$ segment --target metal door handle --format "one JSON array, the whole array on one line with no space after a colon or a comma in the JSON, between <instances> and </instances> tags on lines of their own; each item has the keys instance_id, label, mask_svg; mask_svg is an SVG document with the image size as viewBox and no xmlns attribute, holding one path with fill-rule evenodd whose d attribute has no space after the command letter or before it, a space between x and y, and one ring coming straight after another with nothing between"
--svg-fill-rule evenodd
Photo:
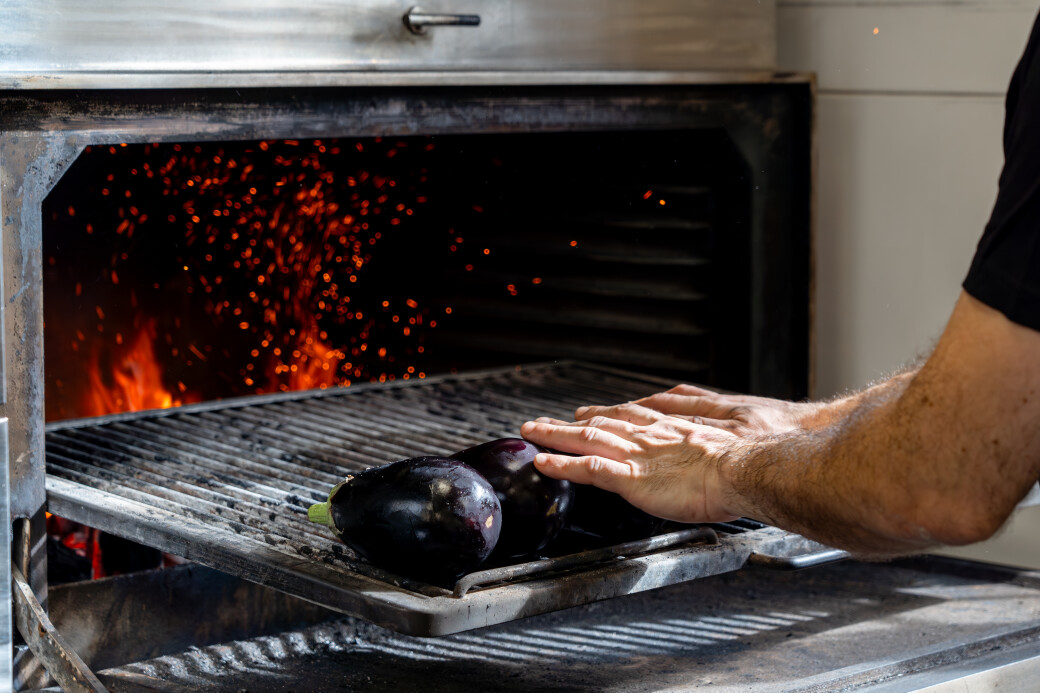
<instances>
[{"instance_id":1,"label":"metal door handle","mask_svg":"<svg viewBox=\"0 0 1040 693\"><path fill-rule=\"evenodd\" d=\"M452 14L430 13L417 6L411 8L403 17L404 24L412 33L420 35L425 34L427 26L480 26L480 16L467 14Z\"/></svg>"}]
</instances>

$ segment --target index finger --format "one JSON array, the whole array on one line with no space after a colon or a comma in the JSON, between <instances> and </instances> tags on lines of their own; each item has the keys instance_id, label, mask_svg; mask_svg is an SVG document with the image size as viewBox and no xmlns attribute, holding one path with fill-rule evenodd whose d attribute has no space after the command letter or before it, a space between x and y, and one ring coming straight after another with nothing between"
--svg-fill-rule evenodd
<instances>
[{"instance_id":1,"label":"index finger","mask_svg":"<svg viewBox=\"0 0 1040 693\"><path fill-rule=\"evenodd\" d=\"M534 459L537 469L551 478L566 480L581 484L590 484L607 491L618 493L633 479L633 470L629 465L613 460L595 456L575 456L546 453L539 453Z\"/></svg>"},{"instance_id":2,"label":"index finger","mask_svg":"<svg viewBox=\"0 0 1040 693\"><path fill-rule=\"evenodd\" d=\"M578 426L552 423L542 420L525 422L521 428L521 434L525 439L548 448L575 455L600 457L617 460L622 460L637 451L635 444L610 431L592 426Z\"/></svg>"}]
</instances>

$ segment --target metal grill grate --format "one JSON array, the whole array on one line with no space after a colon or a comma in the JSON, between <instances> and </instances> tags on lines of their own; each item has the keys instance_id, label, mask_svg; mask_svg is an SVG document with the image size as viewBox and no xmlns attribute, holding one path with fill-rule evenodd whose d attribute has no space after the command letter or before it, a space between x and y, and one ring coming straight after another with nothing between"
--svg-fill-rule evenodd
<instances>
[{"instance_id":1,"label":"metal grill grate","mask_svg":"<svg viewBox=\"0 0 1040 693\"><path fill-rule=\"evenodd\" d=\"M324 498L329 488L352 471L406 457L449 453L492 438L514 435L521 421L544 414L566 418L579 404L630 400L662 389L662 380L596 366L566 363L504 369L404 383L247 398L170 410L58 423L48 427L46 439L49 511L411 634L432 635L458 631L739 568L751 552L788 554L805 550L806 540L755 523L718 527L723 538L717 546L693 547L690 542L707 534L696 531L626 547L623 552L589 552L587 559L562 558L482 576L454 591L401 579L358 559L324 528L306 521L307 506Z\"/></svg>"}]
</instances>

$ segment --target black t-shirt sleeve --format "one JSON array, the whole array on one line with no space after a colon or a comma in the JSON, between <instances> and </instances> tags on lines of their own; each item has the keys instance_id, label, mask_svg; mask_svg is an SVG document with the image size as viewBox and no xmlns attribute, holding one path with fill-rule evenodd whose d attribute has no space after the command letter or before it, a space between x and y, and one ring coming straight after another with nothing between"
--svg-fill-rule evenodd
<instances>
[{"instance_id":1,"label":"black t-shirt sleeve","mask_svg":"<svg viewBox=\"0 0 1040 693\"><path fill-rule=\"evenodd\" d=\"M1006 315L1010 320L1040 331L1040 18L1038 18L1023 56L1012 78L1007 97L1004 136L1005 163L1000 177L997 199L963 286L970 295Z\"/></svg>"}]
</instances>

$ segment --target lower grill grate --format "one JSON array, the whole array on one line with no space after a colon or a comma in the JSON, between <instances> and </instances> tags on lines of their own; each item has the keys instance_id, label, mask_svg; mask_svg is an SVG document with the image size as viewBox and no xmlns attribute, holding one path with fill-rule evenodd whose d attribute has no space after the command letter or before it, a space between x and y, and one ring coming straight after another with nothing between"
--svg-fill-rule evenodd
<instances>
[{"instance_id":1,"label":"lower grill grate","mask_svg":"<svg viewBox=\"0 0 1040 693\"><path fill-rule=\"evenodd\" d=\"M805 551L806 540L750 521L715 526L722 538L716 546L691 546L692 541L716 536L705 528L653 539L612 551L593 551L475 574L454 591L399 578L359 559L324 528L307 522L307 509L346 475L376 464L419 455L443 455L493 438L515 435L523 420L544 415L568 418L575 407L587 403L628 401L660 390L665 383L658 379L586 364L566 363L503 369L404 383L247 398L162 411L56 423L46 431L47 491L51 512L410 634L436 636L740 568L752 551L784 555Z\"/></svg>"}]
</instances>

